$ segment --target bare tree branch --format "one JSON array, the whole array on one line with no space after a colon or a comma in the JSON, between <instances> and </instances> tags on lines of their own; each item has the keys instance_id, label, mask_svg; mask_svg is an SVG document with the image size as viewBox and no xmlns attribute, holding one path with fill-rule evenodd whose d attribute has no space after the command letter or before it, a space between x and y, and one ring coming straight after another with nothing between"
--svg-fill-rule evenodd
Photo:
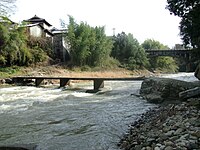
<instances>
[{"instance_id":1,"label":"bare tree branch","mask_svg":"<svg viewBox=\"0 0 200 150\"><path fill-rule=\"evenodd\" d=\"M0 0L0 15L4 15L9 13L14 12L15 6L15 2L18 0Z\"/></svg>"}]
</instances>

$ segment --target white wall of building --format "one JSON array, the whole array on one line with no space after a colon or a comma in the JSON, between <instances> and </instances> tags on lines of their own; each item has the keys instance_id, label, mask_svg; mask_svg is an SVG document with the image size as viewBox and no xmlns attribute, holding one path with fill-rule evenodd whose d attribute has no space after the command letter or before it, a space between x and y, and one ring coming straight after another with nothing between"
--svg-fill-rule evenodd
<instances>
[{"instance_id":1,"label":"white wall of building","mask_svg":"<svg viewBox=\"0 0 200 150\"><path fill-rule=\"evenodd\" d=\"M35 37L42 37L42 32L43 32L41 28L38 26L34 26L30 27L30 35L34 36Z\"/></svg>"}]
</instances>

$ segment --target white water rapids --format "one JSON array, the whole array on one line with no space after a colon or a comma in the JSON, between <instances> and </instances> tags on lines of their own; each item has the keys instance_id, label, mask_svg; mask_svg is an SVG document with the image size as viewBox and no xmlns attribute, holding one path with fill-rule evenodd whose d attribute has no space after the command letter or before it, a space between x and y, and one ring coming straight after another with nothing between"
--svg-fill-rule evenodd
<instances>
[{"instance_id":1,"label":"white water rapids","mask_svg":"<svg viewBox=\"0 0 200 150\"><path fill-rule=\"evenodd\" d=\"M155 105L149 104L144 100L131 94L137 94L141 85L141 81L135 81L131 82L127 81L114 81L116 82L106 81L105 84L107 91L105 92L94 94L85 93L85 89L92 89L93 87L91 82L83 83L75 83L75 88L58 89L57 87L39 88L27 86L1 87L0 90L0 146L27 144L37 145L37 149L44 150L118 150L117 144L124 133L128 130L128 126L143 113ZM169 75L166 77L178 78L182 80L191 81L196 80L191 73L187 73L183 74Z\"/></svg>"}]
</instances>

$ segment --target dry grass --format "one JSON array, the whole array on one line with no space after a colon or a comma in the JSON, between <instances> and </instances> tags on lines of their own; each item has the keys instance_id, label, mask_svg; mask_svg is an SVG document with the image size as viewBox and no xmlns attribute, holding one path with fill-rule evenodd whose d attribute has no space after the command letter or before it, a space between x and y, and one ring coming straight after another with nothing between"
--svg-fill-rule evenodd
<instances>
[{"instance_id":1,"label":"dry grass","mask_svg":"<svg viewBox=\"0 0 200 150\"><path fill-rule=\"evenodd\" d=\"M55 76L72 77L130 77L147 76L151 76L149 75L153 74L146 70L141 70L131 71L120 68L119 70L119 68L111 70L95 71L74 71L67 69L61 68L63 67L53 66L48 66L46 67L26 68L23 71L23 75L26 76Z\"/></svg>"}]
</instances>

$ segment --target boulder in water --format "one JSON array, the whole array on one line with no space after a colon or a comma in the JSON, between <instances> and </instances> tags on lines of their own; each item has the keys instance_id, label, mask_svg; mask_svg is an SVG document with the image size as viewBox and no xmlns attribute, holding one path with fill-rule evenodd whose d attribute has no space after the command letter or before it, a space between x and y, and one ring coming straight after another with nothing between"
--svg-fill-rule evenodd
<instances>
[{"instance_id":1,"label":"boulder in water","mask_svg":"<svg viewBox=\"0 0 200 150\"><path fill-rule=\"evenodd\" d=\"M198 86L200 86L200 84L196 82L188 82L174 79L168 78L160 78L152 77L154 78L149 78L144 80L142 83L142 85L140 91L141 96L145 98L148 102L155 103L161 103L165 101L172 101L183 100L179 97L179 93L186 90L194 88Z\"/></svg>"},{"instance_id":2,"label":"boulder in water","mask_svg":"<svg viewBox=\"0 0 200 150\"><path fill-rule=\"evenodd\" d=\"M13 82L11 78L6 78L5 81L5 83L10 84L14 83Z\"/></svg>"},{"instance_id":3,"label":"boulder in water","mask_svg":"<svg viewBox=\"0 0 200 150\"><path fill-rule=\"evenodd\" d=\"M5 82L5 79L0 79L0 84L5 84L6 80Z\"/></svg>"}]
</instances>

